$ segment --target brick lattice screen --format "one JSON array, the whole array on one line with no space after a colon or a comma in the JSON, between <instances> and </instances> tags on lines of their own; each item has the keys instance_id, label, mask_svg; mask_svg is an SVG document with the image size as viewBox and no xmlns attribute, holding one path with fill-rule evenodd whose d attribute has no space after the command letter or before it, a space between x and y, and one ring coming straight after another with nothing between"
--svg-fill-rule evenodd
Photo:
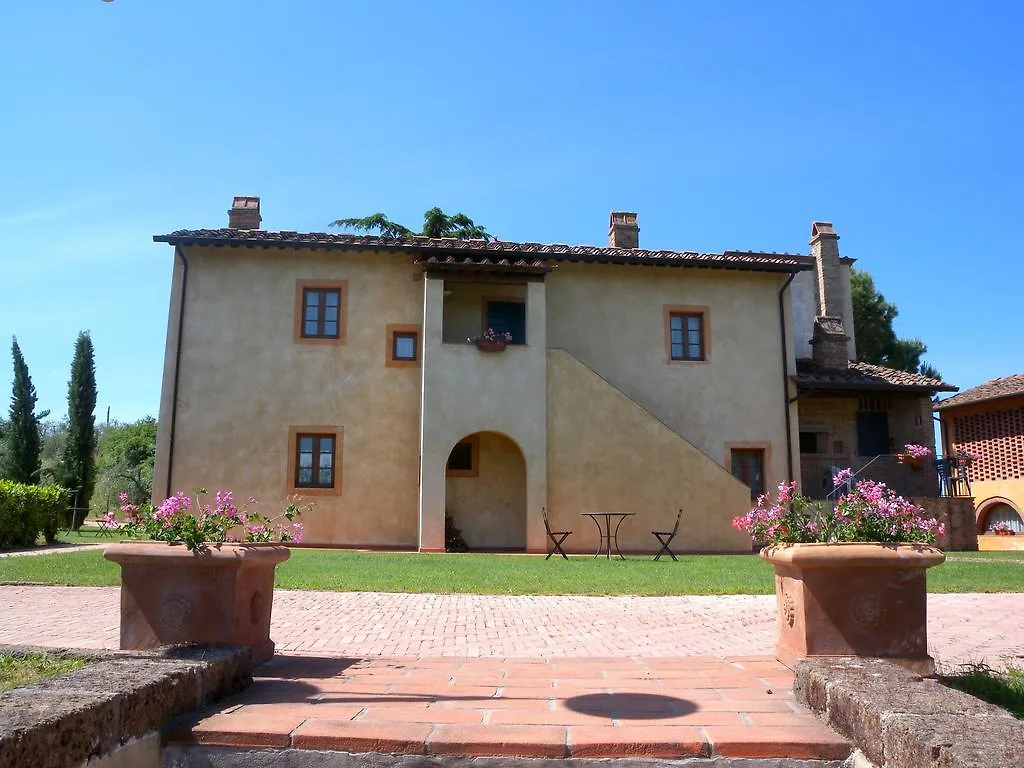
<instances>
[{"instance_id":1,"label":"brick lattice screen","mask_svg":"<svg viewBox=\"0 0 1024 768\"><path fill-rule=\"evenodd\" d=\"M970 479L978 481L1016 479L1024 476L1024 407L986 413L953 417L956 443L954 448L966 451L978 459L969 467Z\"/></svg>"}]
</instances>

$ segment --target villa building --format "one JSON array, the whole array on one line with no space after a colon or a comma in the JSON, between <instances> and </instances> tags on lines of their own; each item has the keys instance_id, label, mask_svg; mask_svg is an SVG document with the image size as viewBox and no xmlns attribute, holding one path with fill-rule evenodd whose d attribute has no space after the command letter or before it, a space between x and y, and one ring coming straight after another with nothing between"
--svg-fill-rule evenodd
<instances>
[{"instance_id":1,"label":"villa building","mask_svg":"<svg viewBox=\"0 0 1024 768\"><path fill-rule=\"evenodd\" d=\"M991 380L941 401L934 407L940 418L944 455L967 458L966 472L975 501L978 533L985 534L996 526L1014 534L1014 538L999 538L989 533L978 540L981 549L1024 548L1024 419L1024 373Z\"/></svg>"},{"instance_id":2,"label":"villa building","mask_svg":"<svg viewBox=\"0 0 1024 768\"><path fill-rule=\"evenodd\" d=\"M750 540L729 525L761 491L789 478L819 484L819 470L893 452L905 441L931 445L930 396L948 385L919 376L853 362L854 330L850 291L850 260L839 257L838 237L828 223L813 224L810 255L745 252L650 251L640 248L636 213L612 212L607 247L262 230L259 198L235 197L227 228L177 231L153 238L175 248L154 489L156 498L190 487L230 488L271 508L296 495L317 504L304 518L307 544L444 550L446 512L472 549L544 551L543 509L556 529L575 531L565 544L570 551L595 551L599 535L583 512L634 512L618 532L621 549L642 552L657 549L651 530L664 530L683 508L679 551L749 551ZM499 342L469 342L491 329Z\"/></svg>"}]
</instances>

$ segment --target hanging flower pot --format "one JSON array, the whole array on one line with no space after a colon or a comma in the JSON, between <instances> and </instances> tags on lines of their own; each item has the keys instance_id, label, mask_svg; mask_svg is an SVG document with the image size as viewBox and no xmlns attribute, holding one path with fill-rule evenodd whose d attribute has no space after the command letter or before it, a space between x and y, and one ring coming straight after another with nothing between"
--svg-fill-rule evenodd
<instances>
[{"instance_id":1,"label":"hanging flower pot","mask_svg":"<svg viewBox=\"0 0 1024 768\"><path fill-rule=\"evenodd\" d=\"M475 337L468 338L467 342L474 344L480 351L487 352L501 352L512 339L511 333L507 332L496 332L492 329L488 329L485 333Z\"/></svg>"}]
</instances>

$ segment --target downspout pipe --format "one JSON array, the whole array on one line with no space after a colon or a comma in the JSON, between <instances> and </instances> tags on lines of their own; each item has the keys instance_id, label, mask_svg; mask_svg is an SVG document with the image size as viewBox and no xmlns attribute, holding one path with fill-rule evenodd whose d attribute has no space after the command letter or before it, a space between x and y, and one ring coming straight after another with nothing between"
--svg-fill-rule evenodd
<instances>
[{"instance_id":1,"label":"downspout pipe","mask_svg":"<svg viewBox=\"0 0 1024 768\"><path fill-rule=\"evenodd\" d=\"M792 429L790 411L790 405L797 398L789 398L788 353L786 319L784 300L785 293L797 274L791 273L780 289L778 294L780 334L781 342L781 356L783 391L783 397L786 438L787 482L793 482L794 474L792 455Z\"/></svg>"},{"instance_id":2,"label":"downspout pipe","mask_svg":"<svg viewBox=\"0 0 1024 768\"><path fill-rule=\"evenodd\" d=\"M172 391L168 449L166 488L165 498L169 498L172 494L172 485L176 424L176 418L179 388L181 355L182 355L183 335L189 262L181 246L175 246L175 257L180 259L183 266L179 307L173 384Z\"/></svg>"}]
</instances>

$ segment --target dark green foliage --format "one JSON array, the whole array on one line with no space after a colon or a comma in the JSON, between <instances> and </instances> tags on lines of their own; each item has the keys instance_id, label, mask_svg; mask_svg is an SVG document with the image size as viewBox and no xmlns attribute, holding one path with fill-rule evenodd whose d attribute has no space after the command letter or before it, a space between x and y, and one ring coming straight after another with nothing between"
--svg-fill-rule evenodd
<instances>
[{"instance_id":1,"label":"dark green foliage","mask_svg":"<svg viewBox=\"0 0 1024 768\"><path fill-rule=\"evenodd\" d=\"M78 528L87 515L95 481L95 451L96 443L94 414L97 396L93 347L88 332L80 332L76 342L68 391L68 434L59 475L61 484L73 491L78 491L74 527Z\"/></svg>"},{"instance_id":2,"label":"dark green foliage","mask_svg":"<svg viewBox=\"0 0 1024 768\"><path fill-rule=\"evenodd\" d=\"M893 322L898 314L898 309L876 290L871 276L866 272L852 268L851 276L852 304L856 341L857 360L937 378L941 376L935 368L921 360L928 348L918 339L902 339L897 337L893 328Z\"/></svg>"},{"instance_id":3,"label":"dark green foliage","mask_svg":"<svg viewBox=\"0 0 1024 768\"><path fill-rule=\"evenodd\" d=\"M96 485L92 501L93 506L105 505L107 509L120 506L117 496L122 491L128 493L130 503L138 505L150 501L152 494L152 478L156 446L157 422L151 417L146 417L136 422L128 424L113 424L101 428L97 446L96 473Z\"/></svg>"},{"instance_id":4,"label":"dark green foliage","mask_svg":"<svg viewBox=\"0 0 1024 768\"><path fill-rule=\"evenodd\" d=\"M14 482L32 484L39 483L41 442L40 444L39 421L49 413L35 414L37 394L16 338L12 340L12 353L14 372L9 420L4 428L5 454L4 475Z\"/></svg>"},{"instance_id":5,"label":"dark green foliage","mask_svg":"<svg viewBox=\"0 0 1024 768\"><path fill-rule=\"evenodd\" d=\"M69 492L62 487L51 485L39 486L0 480L0 548L29 547L34 545L41 532L49 544L54 542L70 500Z\"/></svg>"},{"instance_id":6,"label":"dark green foliage","mask_svg":"<svg viewBox=\"0 0 1024 768\"><path fill-rule=\"evenodd\" d=\"M424 224L421 232L415 233L410 229L387 218L385 214L380 212L364 217L354 217L339 219L331 222L330 226L345 227L360 232L375 232L385 237L397 237L418 236L435 238L474 239L490 240L492 236L486 232L485 228L476 224L465 214L459 213L449 216L438 207L434 207L424 213Z\"/></svg>"},{"instance_id":7,"label":"dark green foliage","mask_svg":"<svg viewBox=\"0 0 1024 768\"><path fill-rule=\"evenodd\" d=\"M464 540L460 528L456 527L453 520L447 512L445 514L445 547L447 552L465 552L469 551L468 546Z\"/></svg>"}]
</instances>

